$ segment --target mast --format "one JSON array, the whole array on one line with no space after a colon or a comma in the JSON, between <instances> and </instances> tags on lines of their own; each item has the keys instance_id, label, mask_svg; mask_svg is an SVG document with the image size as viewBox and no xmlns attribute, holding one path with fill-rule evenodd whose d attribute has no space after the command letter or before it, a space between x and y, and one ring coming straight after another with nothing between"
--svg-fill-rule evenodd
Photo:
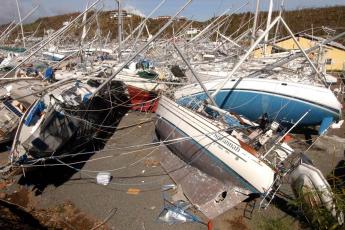
<instances>
[{"instance_id":1,"label":"mast","mask_svg":"<svg viewBox=\"0 0 345 230\"><path fill-rule=\"evenodd\" d=\"M119 63L121 60L121 50L122 34L122 22L121 5L121 0L117 0L118 6L118 53Z\"/></svg>"},{"instance_id":2,"label":"mast","mask_svg":"<svg viewBox=\"0 0 345 230\"><path fill-rule=\"evenodd\" d=\"M38 5L30 11L23 19L21 19L19 23L18 23L10 29L4 34L2 34L0 38L0 42L5 38L21 23L33 13L40 7Z\"/></svg>"},{"instance_id":3,"label":"mast","mask_svg":"<svg viewBox=\"0 0 345 230\"><path fill-rule=\"evenodd\" d=\"M198 38L203 35L205 35L205 33L209 31L213 31L212 33L215 31L218 26L218 25L222 26L228 18L229 18L235 13L247 5L248 5L248 2L242 5L230 14L223 18L222 17L227 14L230 10L230 8L225 11L219 16L214 19L216 20L214 20L201 31L194 37L188 42L192 42L194 41ZM217 21L217 25L216 23Z\"/></svg>"},{"instance_id":4,"label":"mast","mask_svg":"<svg viewBox=\"0 0 345 230\"><path fill-rule=\"evenodd\" d=\"M22 65L34 55L52 41L61 36L65 31L69 29L82 17L84 13L88 11L101 1L102 0L96 0L90 7L80 14L75 18L68 24L52 34L51 36L44 40L30 47L26 52L24 52L29 54L18 64L5 74L6 75L1 76L1 78L5 78L19 67ZM37 8L33 9L33 11L39 7L37 5Z\"/></svg>"},{"instance_id":5,"label":"mast","mask_svg":"<svg viewBox=\"0 0 345 230\"><path fill-rule=\"evenodd\" d=\"M273 7L273 0L270 0L269 9L267 19L266 29L268 28L271 22L271 19ZM268 54L267 53L267 44L269 33L267 33L264 40L264 55Z\"/></svg>"},{"instance_id":6,"label":"mast","mask_svg":"<svg viewBox=\"0 0 345 230\"><path fill-rule=\"evenodd\" d=\"M199 84L202 88L206 94L210 101L214 106L218 107L218 106L215 100L207 89L204 85L201 80L195 72L194 70L189 63L178 47L177 47L175 43L173 43L173 45L177 52L185 63L190 70L192 74L198 82Z\"/></svg>"},{"instance_id":7,"label":"mast","mask_svg":"<svg viewBox=\"0 0 345 230\"><path fill-rule=\"evenodd\" d=\"M218 85L216 87L215 92L213 92L211 96L214 98L218 94L228 81L232 78L233 74L237 71L242 64L256 47L264 38L269 32L278 21L279 20L281 20L280 16L274 19L274 20L266 29L257 39L254 43L247 51L245 55L241 57L241 58L236 64L225 80ZM240 78L238 81L239 81L242 79Z\"/></svg>"},{"instance_id":8,"label":"mast","mask_svg":"<svg viewBox=\"0 0 345 230\"><path fill-rule=\"evenodd\" d=\"M144 20L133 30L131 34L126 37L123 42L124 43L129 39L138 31L138 33L135 39L135 41L134 43L135 45L140 36L144 27L147 24L145 24L150 17L166 2L166 0L162 0L156 7L156 8L153 9L150 14L146 16Z\"/></svg>"},{"instance_id":9,"label":"mast","mask_svg":"<svg viewBox=\"0 0 345 230\"><path fill-rule=\"evenodd\" d=\"M258 16L259 8L260 0L257 0L256 4L256 8L254 20L253 25L252 31L251 46L252 46L255 41L256 29Z\"/></svg>"},{"instance_id":10,"label":"mast","mask_svg":"<svg viewBox=\"0 0 345 230\"><path fill-rule=\"evenodd\" d=\"M104 87L118 75L126 65L132 61L135 57L147 48L153 41L157 39L160 35L174 20L192 1L193 0L188 0L173 17L171 17L169 21L162 27L160 29L150 40L137 51L126 61L105 81L92 93L92 97L94 96Z\"/></svg>"},{"instance_id":11,"label":"mast","mask_svg":"<svg viewBox=\"0 0 345 230\"><path fill-rule=\"evenodd\" d=\"M276 40L277 33L278 33L279 26L280 20L277 24L274 37L273 44L275 44ZM279 12L279 16L281 17L283 8L284 6L284 0L281 0L281 3Z\"/></svg>"},{"instance_id":12,"label":"mast","mask_svg":"<svg viewBox=\"0 0 345 230\"><path fill-rule=\"evenodd\" d=\"M201 31L198 33L200 34L198 34L191 39L190 42L192 42L198 38L206 32L204 31L206 31L214 24L219 20L223 17L221 16L223 16L230 11L230 8L226 9L220 16L217 17L213 17L216 18L210 23Z\"/></svg>"},{"instance_id":13,"label":"mast","mask_svg":"<svg viewBox=\"0 0 345 230\"><path fill-rule=\"evenodd\" d=\"M26 47L25 42L25 37L24 33L22 20L21 18L21 14L20 12L18 0L16 0L16 2L18 14L19 20L20 22L22 37L24 49Z\"/></svg>"},{"instance_id":14,"label":"mast","mask_svg":"<svg viewBox=\"0 0 345 230\"><path fill-rule=\"evenodd\" d=\"M87 16L87 12L85 12L83 16L83 21L82 19L83 27L81 41L81 46L84 42L84 38L85 39L87 33L86 28L86 22ZM86 6L86 7L85 11L88 7L89 5L89 1Z\"/></svg>"},{"instance_id":15,"label":"mast","mask_svg":"<svg viewBox=\"0 0 345 230\"><path fill-rule=\"evenodd\" d=\"M6 34L9 29L15 24L15 21L12 21L4 31L0 34L0 39L2 36L2 35Z\"/></svg>"}]
</instances>

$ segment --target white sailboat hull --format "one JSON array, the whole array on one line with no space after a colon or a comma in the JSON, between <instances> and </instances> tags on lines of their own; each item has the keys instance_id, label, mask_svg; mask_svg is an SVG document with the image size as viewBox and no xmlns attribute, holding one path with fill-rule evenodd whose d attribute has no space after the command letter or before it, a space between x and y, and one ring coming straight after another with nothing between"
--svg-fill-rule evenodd
<instances>
[{"instance_id":1,"label":"white sailboat hull","mask_svg":"<svg viewBox=\"0 0 345 230\"><path fill-rule=\"evenodd\" d=\"M191 111L177 104L166 97L162 97L157 110L158 119L156 125L156 131L161 140L167 141L178 138L184 139L176 143L172 143L167 144L169 149L189 164L195 166L204 172L224 182L228 180L235 181L240 185L249 190L255 193L263 193L267 191L273 183L275 174L274 170L260 160L255 156L243 149L239 141L224 131L224 127L220 127L220 125L215 125L213 121Z\"/></svg>"}]
</instances>

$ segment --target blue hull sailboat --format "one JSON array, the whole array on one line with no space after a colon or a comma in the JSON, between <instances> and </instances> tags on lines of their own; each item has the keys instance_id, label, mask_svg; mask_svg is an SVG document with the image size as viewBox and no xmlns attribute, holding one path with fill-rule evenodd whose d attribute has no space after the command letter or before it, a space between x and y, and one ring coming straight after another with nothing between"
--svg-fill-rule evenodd
<instances>
[{"instance_id":1,"label":"blue hull sailboat","mask_svg":"<svg viewBox=\"0 0 345 230\"><path fill-rule=\"evenodd\" d=\"M341 112L342 106L330 89L323 87L309 85L298 83L287 82L267 79L245 78L241 78L228 81L225 86L221 89L215 97L215 101L220 108L232 112L243 115L251 120L257 120L265 116L272 121L276 121L282 124L288 125L293 124L305 113L310 110L309 114L298 124L301 126L320 125L325 118L332 118L332 120L337 121L341 118ZM208 97L201 87L196 84L192 84L179 89L175 94L178 103L182 105L194 106L198 106L204 102ZM212 93L216 87L223 79L209 81L204 83L205 87Z\"/></svg>"}]
</instances>

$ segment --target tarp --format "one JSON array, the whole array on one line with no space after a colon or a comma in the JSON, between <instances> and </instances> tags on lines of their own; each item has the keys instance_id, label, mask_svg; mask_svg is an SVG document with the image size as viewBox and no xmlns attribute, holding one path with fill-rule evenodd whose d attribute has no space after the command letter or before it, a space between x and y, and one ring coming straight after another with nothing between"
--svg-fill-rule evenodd
<instances>
[{"instance_id":1,"label":"tarp","mask_svg":"<svg viewBox=\"0 0 345 230\"><path fill-rule=\"evenodd\" d=\"M35 120L45 108L45 105L43 101L38 101L34 106L29 112L24 122L25 125L28 126L32 125L33 124Z\"/></svg>"},{"instance_id":2,"label":"tarp","mask_svg":"<svg viewBox=\"0 0 345 230\"><path fill-rule=\"evenodd\" d=\"M54 74L54 71L52 67L48 67L45 71L44 75L44 79L47 80L53 79L52 78Z\"/></svg>"}]
</instances>

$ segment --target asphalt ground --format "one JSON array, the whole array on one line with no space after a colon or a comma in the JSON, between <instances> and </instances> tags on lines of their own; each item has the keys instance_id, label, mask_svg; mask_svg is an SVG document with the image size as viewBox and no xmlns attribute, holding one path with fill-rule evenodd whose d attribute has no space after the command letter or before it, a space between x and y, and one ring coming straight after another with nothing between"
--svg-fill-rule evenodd
<instances>
[{"instance_id":1,"label":"asphalt ground","mask_svg":"<svg viewBox=\"0 0 345 230\"><path fill-rule=\"evenodd\" d=\"M205 225L194 223L189 223L174 225L159 222L157 218L163 207L163 194L161 190L162 186L173 183L169 177L160 166L158 146L150 144L155 141L154 126L154 114L129 111L122 119L113 135L107 141L103 149L82 159L76 158L75 161L85 161L85 163L42 167L36 169L23 175L16 176L16 182L8 188L7 192L18 190L20 186L27 188L32 194L32 202L38 208L45 209L55 207L67 201L72 203L85 214L100 221L105 220L109 229L208 229ZM249 216L245 213L248 208L248 203L244 202L213 220L214 229L263 229L271 220L278 219L290 229L300 229L301 225L283 204L275 202L264 211L257 208L260 200L257 200L253 212ZM345 140L341 138L344 133L342 129L330 132L328 136L320 138L307 153L314 163L325 175L329 175L338 163L344 161ZM96 183L96 174L101 171L111 172L112 179L109 185L100 185ZM6 162L7 158L6 146L0 156L0 162ZM306 144L299 142L293 145L298 149L305 149ZM190 211L206 222L202 214L194 209ZM171 191L164 194L169 198L175 192ZM290 196L291 190L286 191ZM78 230L78 226L73 226Z\"/></svg>"}]
</instances>

